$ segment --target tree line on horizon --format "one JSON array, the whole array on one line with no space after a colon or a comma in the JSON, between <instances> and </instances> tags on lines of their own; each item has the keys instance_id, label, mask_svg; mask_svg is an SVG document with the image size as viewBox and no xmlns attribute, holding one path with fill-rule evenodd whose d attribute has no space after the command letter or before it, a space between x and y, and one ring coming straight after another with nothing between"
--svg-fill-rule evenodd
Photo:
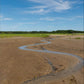
<instances>
[{"instance_id":1,"label":"tree line on horizon","mask_svg":"<svg viewBox=\"0 0 84 84\"><path fill-rule=\"evenodd\" d=\"M0 34L3 34L1 33L6 34L26 34L39 33L51 33L56 34L54 33L61 34L67 34L80 33L84 33L84 31L80 31L72 30L59 30L55 31L0 31Z\"/></svg>"}]
</instances>

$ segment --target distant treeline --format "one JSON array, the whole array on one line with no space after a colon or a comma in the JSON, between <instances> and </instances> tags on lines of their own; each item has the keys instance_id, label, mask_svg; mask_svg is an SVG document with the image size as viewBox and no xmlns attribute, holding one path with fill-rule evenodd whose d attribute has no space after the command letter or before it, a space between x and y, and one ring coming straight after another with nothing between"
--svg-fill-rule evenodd
<instances>
[{"instance_id":1,"label":"distant treeline","mask_svg":"<svg viewBox=\"0 0 84 84\"><path fill-rule=\"evenodd\" d=\"M53 33L62 34L67 34L80 33L84 33L84 31L80 31L70 30L59 30L55 31L49 31L51 32L47 31L28 31L30 32L26 31L0 31L0 34L3 34L1 33L6 34L26 34L39 33L51 33L55 34Z\"/></svg>"}]
</instances>

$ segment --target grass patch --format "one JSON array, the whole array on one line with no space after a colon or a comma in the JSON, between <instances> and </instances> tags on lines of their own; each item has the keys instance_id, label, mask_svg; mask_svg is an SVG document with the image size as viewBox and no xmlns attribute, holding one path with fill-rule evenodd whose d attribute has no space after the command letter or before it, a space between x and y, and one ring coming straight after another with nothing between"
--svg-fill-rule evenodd
<instances>
[{"instance_id":1,"label":"grass patch","mask_svg":"<svg viewBox=\"0 0 84 84\"><path fill-rule=\"evenodd\" d=\"M38 33L30 33L26 34L28 33L24 34L17 34L11 33L7 34L5 33L1 33L0 36L0 38L4 38L17 37L49 37L51 35L79 35L79 34L75 33L77 34L69 34L57 33L40 33L42 34ZM78 39L80 39L80 37L75 38ZM81 35L84 35L82 34L80 32L80 36Z\"/></svg>"},{"instance_id":2,"label":"grass patch","mask_svg":"<svg viewBox=\"0 0 84 84\"><path fill-rule=\"evenodd\" d=\"M74 35L84 35L84 33L74 33Z\"/></svg>"},{"instance_id":3,"label":"grass patch","mask_svg":"<svg viewBox=\"0 0 84 84\"><path fill-rule=\"evenodd\" d=\"M65 34L61 33L56 34L58 33L55 34L58 35L84 35L84 33L74 33L68 34L70 33L63 33ZM54 33L53 35L55 35Z\"/></svg>"},{"instance_id":4,"label":"grass patch","mask_svg":"<svg viewBox=\"0 0 84 84\"><path fill-rule=\"evenodd\" d=\"M80 37L76 37L75 39L82 39Z\"/></svg>"},{"instance_id":5,"label":"grass patch","mask_svg":"<svg viewBox=\"0 0 84 84\"><path fill-rule=\"evenodd\" d=\"M50 35L46 34L0 34L0 38L4 38L17 37L48 37Z\"/></svg>"}]
</instances>

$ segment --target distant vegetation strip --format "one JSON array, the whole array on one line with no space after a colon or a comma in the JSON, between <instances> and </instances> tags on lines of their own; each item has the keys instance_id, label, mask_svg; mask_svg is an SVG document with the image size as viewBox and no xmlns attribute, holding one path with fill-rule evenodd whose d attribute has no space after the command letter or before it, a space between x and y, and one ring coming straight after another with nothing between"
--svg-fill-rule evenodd
<instances>
[{"instance_id":1,"label":"distant vegetation strip","mask_svg":"<svg viewBox=\"0 0 84 84\"><path fill-rule=\"evenodd\" d=\"M13 34L38 34L36 33L40 34L38 33L42 34L40 33L45 34L67 34L80 33L84 33L84 31L80 31L70 30L58 30L56 31L28 31L30 32L26 31L0 31L1 35L3 33L8 34L12 33Z\"/></svg>"},{"instance_id":2,"label":"distant vegetation strip","mask_svg":"<svg viewBox=\"0 0 84 84\"><path fill-rule=\"evenodd\" d=\"M80 31L68 30L59 30L55 31L50 31L52 32L44 31L33 31L29 32L15 31L11 32L13 31L1 31L0 34L0 38L9 37L48 37L50 35L77 35L75 34L80 35L84 35L84 31Z\"/></svg>"}]
</instances>

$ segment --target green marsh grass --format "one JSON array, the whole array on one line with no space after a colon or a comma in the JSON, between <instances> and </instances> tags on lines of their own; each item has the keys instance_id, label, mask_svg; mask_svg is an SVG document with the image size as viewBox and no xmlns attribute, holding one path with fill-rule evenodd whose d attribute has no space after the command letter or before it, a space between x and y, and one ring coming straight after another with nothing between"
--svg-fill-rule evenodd
<instances>
[{"instance_id":1,"label":"green marsh grass","mask_svg":"<svg viewBox=\"0 0 84 84\"><path fill-rule=\"evenodd\" d=\"M50 35L46 34L0 34L0 38L4 38L15 37L48 37Z\"/></svg>"},{"instance_id":2,"label":"green marsh grass","mask_svg":"<svg viewBox=\"0 0 84 84\"><path fill-rule=\"evenodd\" d=\"M67 34L57 33L59 34L55 33L40 33L42 34L38 33L34 33L24 34L15 34L11 33L7 34L3 33L0 33L0 38L4 38L17 37L49 37L51 35L84 35L84 34Z\"/></svg>"},{"instance_id":3,"label":"green marsh grass","mask_svg":"<svg viewBox=\"0 0 84 84\"><path fill-rule=\"evenodd\" d=\"M80 37L76 37L75 39L82 39Z\"/></svg>"}]
</instances>

